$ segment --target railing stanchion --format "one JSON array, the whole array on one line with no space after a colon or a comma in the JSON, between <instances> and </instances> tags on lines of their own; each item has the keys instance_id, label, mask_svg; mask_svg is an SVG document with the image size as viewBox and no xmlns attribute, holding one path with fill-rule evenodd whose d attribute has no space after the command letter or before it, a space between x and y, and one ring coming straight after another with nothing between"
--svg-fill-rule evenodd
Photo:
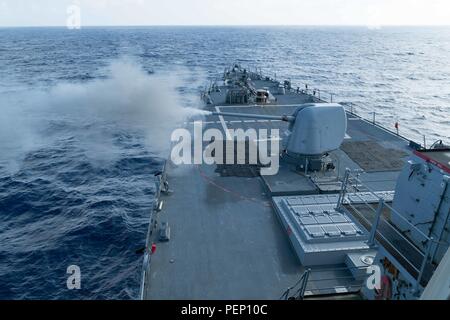
<instances>
[{"instance_id":1,"label":"railing stanchion","mask_svg":"<svg viewBox=\"0 0 450 320\"><path fill-rule=\"evenodd\" d=\"M431 250L434 240L434 239L435 238L431 237L428 242L428 246L426 252L417 280L415 287L415 293L417 294L419 291L421 281L423 277L423 275L425 271L429 256L430 256Z\"/></svg>"},{"instance_id":2,"label":"railing stanchion","mask_svg":"<svg viewBox=\"0 0 450 320\"><path fill-rule=\"evenodd\" d=\"M384 205L384 200L382 197L379 202L379 204L376 215L374 223L373 223L369 239L368 244L371 247L375 246L375 244L376 236L379 225L383 211Z\"/></svg>"},{"instance_id":3,"label":"railing stanchion","mask_svg":"<svg viewBox=\"0 0 450 320\"><path fill-rule=\"evenodd\" d=\"M359 190L359 179L361 174L362 173L358 171L356 175L356 179L355 190L357 193Z\"/></svg>"},{"instance_id":4,"label":"railing stanchion","mask_svg":"<svg viewBox=\"0 0 450 320\"><path fill-rule=\"evenodd\" d=\"M311 271L311 269L308 269L304 275L304 276L301 288L299 292L299 300L304 300L305 295Z\"/></svg>"},{"instance_id":5,"label":"railing stanchion","mask_svg":"<svg viewBox=\"0 0 450 320\"><path fill-rule=\"evenodd\" d=\"M350 169L346 169L345 175L343 180L341 190L338 201L337 205L337 209L342 209L342 208L344 201L350 176Z\"/></svg>"}]
</instances>

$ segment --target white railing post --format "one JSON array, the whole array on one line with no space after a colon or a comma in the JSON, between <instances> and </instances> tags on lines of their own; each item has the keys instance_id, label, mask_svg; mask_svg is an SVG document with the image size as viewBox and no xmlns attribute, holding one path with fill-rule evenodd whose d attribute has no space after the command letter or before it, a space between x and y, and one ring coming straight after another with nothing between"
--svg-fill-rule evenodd
<instances>
[{"instance_id":1,"label":"white railing post","mask_svg":"<svg viewBox=\"0 0 450 320\"><path fill-rule=\"evenodd\" d=\"M338 201L337 205L337 209L342 209L343 203L344 203L345 195L347 190L347 186L349 181L350 175L351 170L347 168L345 174L342 184L341 190Z\"/></svg>"},{"instance_id":2,"label":"white railing post","mask_svg":"<svg viewBox=\"0 0 450 320\"><path fill-rule=\"evenodd\" d=\"M311 272L311 269L308 269L304 275L304 276L301 288L299 294L299 300L304 300L305 295L307 287L307 286Z\"/></svg>"},{"instance_id":3,"label":"white railing post","mask_svg":"<svg viewBox=\"0 0 450 320\"><path fill-rule=\"evenodd\" d=\"M417 294L419 291L421 281L423 277L423 275L425 271L429 256L430 256L432 245L434 241L435 240L431 237L428 242L429 244L422 264L419 273L415 287L415 293Z\"/></svg>"},{"instance_id":4,"label":"white railing post","mask_svg":"<svg viewBox=\"0 0 450 320\"><path fill-rule=\"evenodd\" d=\"M379 205L376 214L375 220L372 226L372 227L368 243L369 246L371 247L375 246L375 244L376 236L379 225L383 211L384 205L384 200L382 197L379 202Z\"/></svg>"}]
</instances>

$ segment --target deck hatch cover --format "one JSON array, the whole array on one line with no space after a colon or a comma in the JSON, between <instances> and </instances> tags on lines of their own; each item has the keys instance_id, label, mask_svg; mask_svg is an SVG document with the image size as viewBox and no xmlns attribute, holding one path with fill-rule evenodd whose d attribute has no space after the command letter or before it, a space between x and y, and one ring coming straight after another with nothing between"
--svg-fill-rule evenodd
<instances>
[{"instance_id":1,"label":"deck hatch cover","mask_svg":"<svg viewBox=\"0 0 450 320\"><path fill-rule=\"evenodd\" d=\"M316 225L317 223L316 219L313 218L315 217L307 216L302 216L304 217L300 217L300 220L301 224L306 225Z\"/></svg>"},{"instance_id":2,"label":"deck hatch cover","mask_svg":"<svg viewBox=\"0 0 450 320\"><path fill-rule=\"evenodd\" d=\"M317 203L314 198L315 197L303 197L303 204L308 205L316 205Z\"/></svg>"},{"instance_id":3,"label":"deck hatch cover","mask_svg":"<svg viewBox=\"0 0 450 320\"><path fill-rule=\"evenodd\" d=\"M306 226L305 228L308 234L313 238L323 238L325 237L325 233L321 226Z\"/></svg>"},{"instance_id":4,"label":"deck hatch cover","mask_svg":"<svg viewBox=\"0 0 450 320\"><path fill-rule=\"evenodd\" d=\"M339 225L338 227L344 235L349 236L354 236L358 234L358 231L353 225L349 224L342 224L344 225Z\"/></svg>"},{"instance_id":5,"label":"deck hatch cover","mask_svg":"<svg viewBox=\"0 0 450 320\"><path fill-rule=\"evenodd\" d=\"M330 215L330 217L333 223L344 223L348 222L347 218L343 215L339 213L335 213L335 214Z\"/></svg>"},{"instance_id":6,"label":"deck hatch cover","mask_svg":"<svg viewBox=\"0 0 450 320\"><path fill-rule=\"evenodd\" d=\"M309 212L310 212L308 208L306 207L293 207L294 212L300 215L303 215L308 214L309 216Z\"/></svg>"},{"instance_id":7,"label":"deck hatch cover","mask_svg":"<svg viewBox=\"0 0 450 320\"><path fill-rule=\"evenodd\" d=\"M332 221L329 217L328 215L316 215L315 218L319 224L331 224L332 222Z\"/></svg>"},{"instance_id":8,"label":"deck hatch cover","mask_svg":"<svg viewBox=\"0 0 450 320\"><path fill-rule=\"evenodd\" d=\"M332 237L337 237L341 236L341 230L335 226L331 225L327 225L329 226L322 226L322 227L325 232L327 236Z\"/></svg>"},{"instance_id":9,"label":"deck hatch cover","mask_svg":"<svg viewBox=\"0 0 450 320\"><path fill-rule=\"evenodd\" d=\"M303 204L301 200L293 198L294 199L290 198L292 199L288 199L287 201L290 206L296 206L301 205Z\"/></svg>"}]
</instances>

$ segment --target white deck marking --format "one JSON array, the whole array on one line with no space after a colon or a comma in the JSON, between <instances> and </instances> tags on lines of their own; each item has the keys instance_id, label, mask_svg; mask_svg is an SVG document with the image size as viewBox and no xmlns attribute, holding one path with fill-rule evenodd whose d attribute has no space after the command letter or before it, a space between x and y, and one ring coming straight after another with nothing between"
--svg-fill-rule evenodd
<instances>
[{"instance_id":1,"label":"white deck marking","mask_svg":"<svg viewBox=\"0 0 450 320\"><path fill-rule=\"evenodd\" d=\"M335 290L337 294L349 293L347 292L349 292L347 288L343 287L335 287Z\"/></svg>"},{"instance_id":2,"label":"white deck marking","mask_svg":"<svg viewBox=\"0 0 450 320\"><path fill-rule=\"evenodd\" d=\"M352 138L350 135L346 134L345 137L346 141L347 140L353 139Z\"/></svg>"},{"instance_id":3,"label":"white deck marking","mask_svg":"<svg viewBox=\"0 0 450 320\"><path fill-rule=\"evenodd\" d=\"M220 121L222 125L225 135L226 133L227 140L232 140L232 138L227 126L224 120L223 116L219 116ZM217 112L221 112L220 109L220 107L215 107L216 111Z\"/></svg>"}]
</instances>

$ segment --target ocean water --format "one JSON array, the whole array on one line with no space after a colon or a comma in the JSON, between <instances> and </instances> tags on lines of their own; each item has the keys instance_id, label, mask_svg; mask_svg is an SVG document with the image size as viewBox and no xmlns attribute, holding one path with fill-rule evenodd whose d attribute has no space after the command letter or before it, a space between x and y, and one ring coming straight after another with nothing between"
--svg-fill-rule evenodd
<instances>
[{"instance_id":1,"label":"ocean water","mask_svg":"<svg viewBox=\"0 0 450 320\"><path fill-rule=\"evenodd\" d=\"M450 140L450 28L384 28L373 30L367 28L277 27L151 27L145 28L87 28L77 31L55 28L0 28L0 299L134 299L138 297L142 257L135 252L144 246L154 194L154 174L160 169L167 154L171 129L182 123L188 113L185 107L200 107L198 92L233 62L238 62L251 68L261 68L264 73L282 79L290 79L297 87L306 84L334 94L337 102L353 103L356 111L368 119L375 110L378 121L391 129L397 121L403 135L422 143L424 134L429 144L438 139ZM66 288L67 268L78 264L82 273L82 290L72 292Z\"/></svg>"}]
</instances>

